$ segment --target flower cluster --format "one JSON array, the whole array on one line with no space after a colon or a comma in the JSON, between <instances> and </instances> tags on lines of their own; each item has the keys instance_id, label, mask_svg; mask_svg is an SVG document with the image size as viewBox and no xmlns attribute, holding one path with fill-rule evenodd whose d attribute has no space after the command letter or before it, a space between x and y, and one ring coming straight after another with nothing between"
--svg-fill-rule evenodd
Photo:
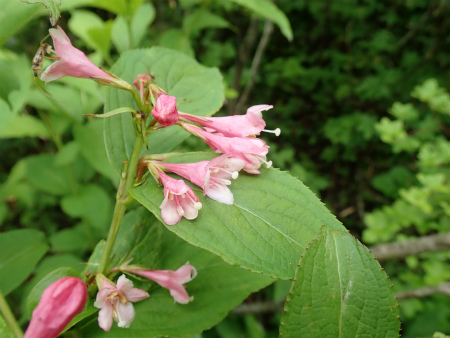
<instances>
[{"instance_id":1,"label":"flower cluster","mask_svg":"<svg viewBox=\"0 0 450 338\"><path fill-rule=\"evenodd\" d=\"M272 162L267 160L267 155L269 148L264 141L256 137L263 131L272 132L279 136L279 128L273 131L264 129L266 125L261 112L274 107L270 105L259 105L250 107L245 115L239 115L224 117L201 117L180 112L176 109L176 98L163 94L157 98L155 109L151 112L158 123L164 126L172 125L176 123L190 133L202 139L214 150L223 154L210 161L203 161L195 163L166 163L149 160L143 161L157 181L164 186L164 199L161 205L161 217L168 226L178 223L183 216L187 219L191 220L197 217L201 204L189 186L182 181L174 179L167 175L163 171L171 172L180 176L201 188L206 196L216 201L230 205L235 201L233 195L228 187L231 183L231 178L236 179L240 170L253 174L260 174L259 168L263 163L270 167Z\"/></svg>"}]
</instances>

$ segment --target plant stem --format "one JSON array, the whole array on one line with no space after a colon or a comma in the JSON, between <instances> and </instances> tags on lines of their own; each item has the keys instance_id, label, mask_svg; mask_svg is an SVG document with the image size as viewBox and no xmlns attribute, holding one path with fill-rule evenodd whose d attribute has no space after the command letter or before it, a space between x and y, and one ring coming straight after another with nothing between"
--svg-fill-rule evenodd
<instances>
[{"instance_id":1,"label":"plant stem","mask_svg":"<svg viewBox=\"0 0 450 338\"><path fill-rule=\"evenodd\" d=\"M0 311L4 318L6 323L17 338L21 338L23 337L23 333L17 322L8 305L3 295L0 290Z\"/></svg>"},{"instance_id":2,"label":"plant stem","mask_svg":"<svg viewBox=\"0 0 450 338\"><path fill-rule=\"evenodd\" d=\"M132 155L127 167L126 172L119 187L116 199L116 203L111 224L105 245L105 247L101 257L98 269L98 273L106 274L111 252L124 215L126 210L126 208L132 198L129 194L129 190L132 188L135 181L137 167L140 153L144 142L142 134L137 133L134 147Z\"/></svg>"}]
</instances>

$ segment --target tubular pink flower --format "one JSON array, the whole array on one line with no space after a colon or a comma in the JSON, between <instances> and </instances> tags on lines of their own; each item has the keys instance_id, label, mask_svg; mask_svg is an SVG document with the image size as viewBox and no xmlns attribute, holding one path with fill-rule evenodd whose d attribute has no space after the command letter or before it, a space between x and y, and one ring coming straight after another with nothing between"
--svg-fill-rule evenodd
<instances>
[{"instance_id":1,"label":"tubular pink flower","mask_svg":"<svg viewBox=\"0 0 450 338\"><path fill-rule=\"evenodd\" d=\"M42 295L40 302L33 312L31 321L23 338L52 338L57 337L72 319L84 309L87 298L87 287L81 279L76 277L64 277L56 281L46 288Z\"/></svg>"},{"instance_id":2,"label":"tubular pink flower","mask_svg":"<svg viewBox=\"0 0 450 338\"><path fill-rule=\"evenodd\" d=\"M212 149L220 152L226 154L233 158L237 158L246 161L243 170L251 174L260 174L259 168L263 162L269 167L272 165L272 161L267 161L266 156L268 152L268 147L265 142L260 139L255 138L226 137L221 135L210 133L192 125L183 124L183 128L195 135L201 136L204 140Z\"/></svg>"},{"instance_id":3,"label":"tubular pink flower","mask_svg":"<svg viewBox=\"0 0 450 338\"><path fill-rule=\"evenodd\" d=\"M253 137L260 134L261 131L265 131L272 132L264 129L266 124L262 117L262 112L274 107L271 105L257 105L249 108L245 115L237 115L222 117L201 117L184 113L180 113L180 116L188 120L202 125L207 132L216 132L228 137ZM279 128L273 132L279 135Z\"/></svg>"},{"instance_id":4,"label":"tubular pink flower","mask_svg":"<svg viewBox=\"0 0 450 338\"><path fill-rule=\"evenodd\" d=\"M68 76L83 78L98 77L112 79L112 77L104 72L90 61L84 53L73 46L70 40L59 25L56 29L52 28L48 30L52 37L54 44L54 48L59 58L60 59L53 63L41 74L41 80L48 82L56 80L63 77Z\"/></svg>"},{"instance_id":5,"label":"tubular pink flower","mask_svg":"<svg viewBox=\"0 0 450 338\"><path fill-rule=\"evenodd\" d=\"M163 287L169 290L171 295L174 299L175 302L182 304L186 304L193 300L193 297L189 297L188 293L183 285L196 277L197 273L196 269L191 265L187 263L175 271L169 270L135 270L129 271L135 274L143 276L156 282Z\"/></svg>"},{"instance_id":6,"label":"tubular pink flower","mask_svg":"<svg viewBox=\"0 0 450 338\"><path fill-rule=\"evenodd\" d=\"M159 163L170 171L179 175L189 180L204 190L204 194L212 199L222 203L231 205L234 201L233 195L227 185L231 184L230 178L236 179L238 176L238 172L246 165L244 160L236 158L229 158L229 154L224 154L210 161L203 161L195 163L174 164L170 163Z\"/></svg>"},{"instance_id":7,"label":"tubular pink flower","mask_svg":"<svg viewBox=\"0 0 450 338\"><path fill-rule=\"evenodd\" d=\"M157 99L155 106L151 113L153 115L157 122L164 126L170 126L177 122L179 117L178 111L176 107L176 98L172 96L164 94L161 94Z\"/></svg>"},{"instance_id":8,"label":"tubular pink flower","mask_svg":"<svg viewBox=\"0 0 450 338\"><path fill-rule=\"evenodd\" d=\"M117 286L105 278L101 278L101 286L94 304L95 307L100 308L98 320L99 326L105 331L110 331L114 319L117 322L119 327L128 328L135 317L135 311L132 303L143 300L149 297L148 293L140 289L133 287L133 283L123 275L118 278Z\"/></svg>"},{"instance_id":9,"label":"tubular pink flower","mask_svg":"<svg viewBox=\"0 0 450 338\"><path fill-rule=\"evenodd\" d=\"M164 194L165 198L160 206L161 210L161 217L167 225L173 225L177 223L184 217L190 220L194 219L198 216L198 212L201 208L202 204L189 186L182 180L177 180L169 176L157 169L161 183L164 185Z\"/></svg>"}]
</instances>

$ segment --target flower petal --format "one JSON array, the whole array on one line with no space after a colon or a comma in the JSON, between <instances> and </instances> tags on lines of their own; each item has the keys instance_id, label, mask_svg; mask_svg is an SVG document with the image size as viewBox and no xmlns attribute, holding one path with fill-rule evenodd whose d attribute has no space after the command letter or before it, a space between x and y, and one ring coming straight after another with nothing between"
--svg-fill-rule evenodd
<instances>
[{"instance_id":1,"label":"flower petal","mask_svg":"<svg viewBox=\"0 0 450 338\"><path fill-rule=\"evenodd\" d=\"M98 321L100 328L107 332L110 330L113 322L113 308L111 304L104 304L106 305L102 306L99 312L98 317Z\"/></svg>"},{"instance_id":2,"label":"flower petal","mask_svg":"<svg viewBox=\"0 0 450 338\"><path fill-rule=\"evenodd\" d=\"M132 303L128 302L125 304L118 302L116 309L117 310L117 314L118 316L116 320L118 321L118 326L124 328L128 328L135 317L135 311Z\"/></svg>"}]
</instances>

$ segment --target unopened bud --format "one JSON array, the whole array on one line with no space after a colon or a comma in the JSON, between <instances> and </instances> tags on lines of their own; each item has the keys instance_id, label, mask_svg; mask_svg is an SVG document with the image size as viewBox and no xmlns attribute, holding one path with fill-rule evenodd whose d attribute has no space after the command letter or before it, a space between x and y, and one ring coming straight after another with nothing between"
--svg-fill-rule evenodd
<instances>
[{"instance_id":1,"label":"unopened bud","mask_svg":"<svg viewBox=\"0 0 450 338\"><path fill-rule=\"evenodd\" d=\"M151 113L153 115L157 122L164 126L170 126L177 122L179 117L178 111L176 107L176 98L172 96L164 94L161 94L158 98L156 102L155 106Z\"/></svg>"}]
</instances>

